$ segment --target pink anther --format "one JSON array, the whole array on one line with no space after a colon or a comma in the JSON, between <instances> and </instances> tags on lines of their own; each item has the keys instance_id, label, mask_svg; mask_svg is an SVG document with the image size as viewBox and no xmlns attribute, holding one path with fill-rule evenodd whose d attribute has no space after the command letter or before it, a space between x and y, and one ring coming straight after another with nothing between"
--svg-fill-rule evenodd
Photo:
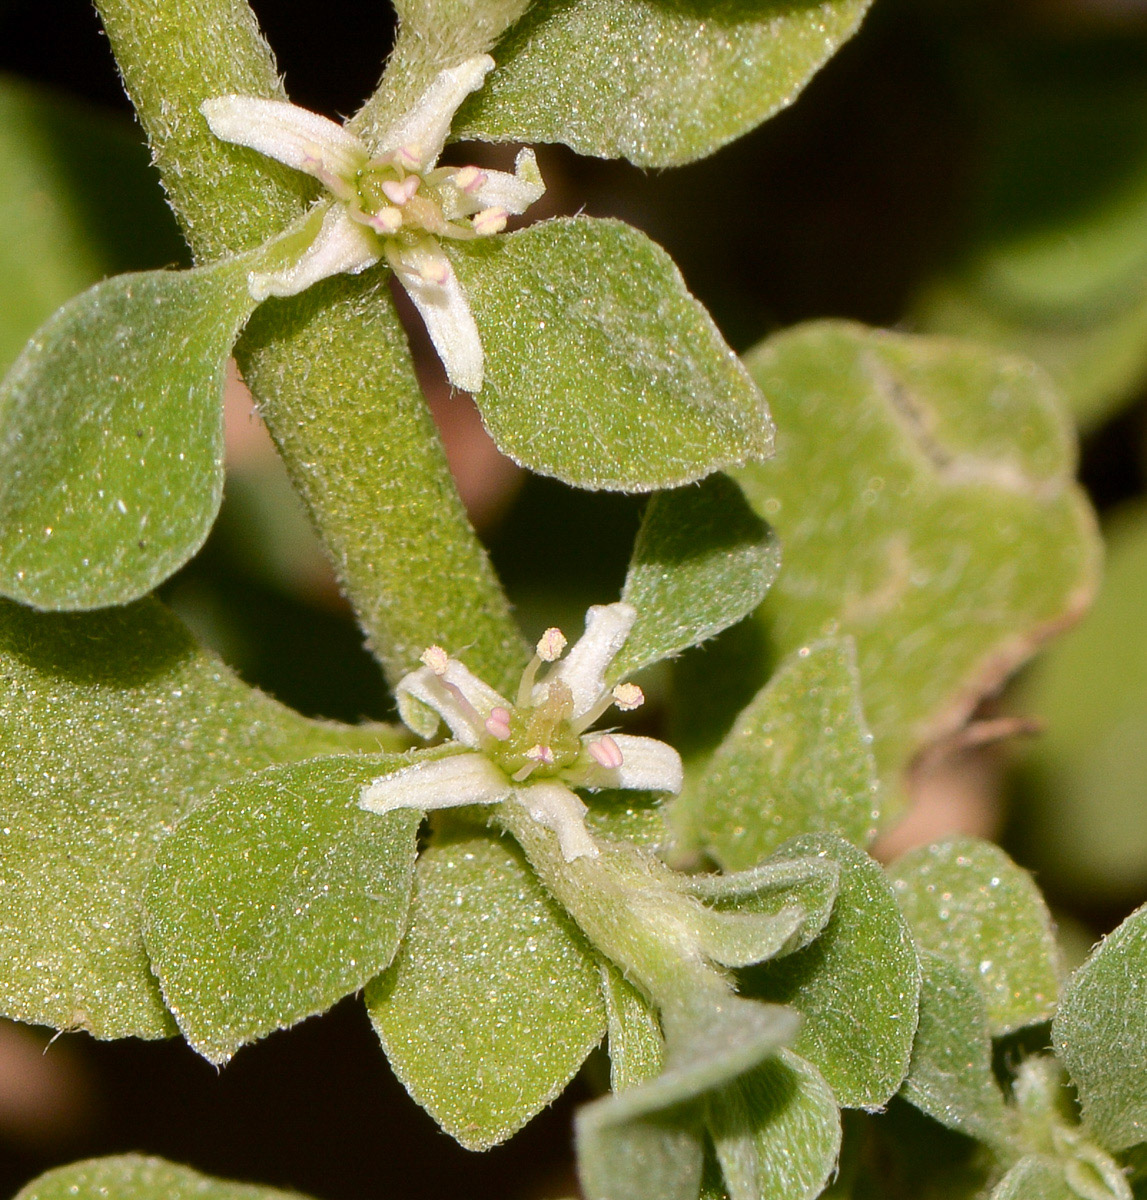
<instances>
[{"instance_id":1,"label":"pink anther","mask_svg":"<svg viewBox=\"0 0 1147 1200\"><path fill-rule=\"evenodd\" d=\"M506 741L510 736L510 713L508 709L499 706L492 709L485 722L485 728L488 733L499 741Z\"/></svg>"},{"instance_id":2,"label":"pink anther","mask_svg":"<svg viewBox=\"0 0 1147 1200\"><path fill-rule=\"evenodd\" d=\"M606 734L588 743L587 749L590 755L598 764L607 769L617 769L623 765L623 757L621 749L616 742L610 735Z\"/></svg>"}]
</instances>

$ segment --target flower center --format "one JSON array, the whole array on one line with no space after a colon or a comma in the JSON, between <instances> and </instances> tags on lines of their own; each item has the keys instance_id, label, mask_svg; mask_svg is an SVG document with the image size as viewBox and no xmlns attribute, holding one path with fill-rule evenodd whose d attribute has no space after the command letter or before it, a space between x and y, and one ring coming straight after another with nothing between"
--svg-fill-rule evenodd
<instances>
[{"instance_id":1,"label":"flower center","mask_svg":"<svg viewBox=\"0 0 1147 1200\"><path fill-rule=\"evenodd\" d=\"M517 706L510 710L496 709L485 723L494 740L488 755L509 776L519 782L527 778L534 779L557 775L572 765L579 757L582 747L580 738L571 725L573 714L573 696L569 687L560 680L549 683L542 701L538 705Z\"/></svg>"}]
</instances>

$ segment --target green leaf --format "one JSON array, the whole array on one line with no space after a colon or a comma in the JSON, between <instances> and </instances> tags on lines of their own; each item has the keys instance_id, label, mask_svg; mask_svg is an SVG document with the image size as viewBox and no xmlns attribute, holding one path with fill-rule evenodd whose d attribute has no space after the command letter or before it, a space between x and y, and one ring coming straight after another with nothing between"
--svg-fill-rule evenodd
<instances>
[{"instance_id":1,"label":"green leaf","mask_svg":"<svg viewBox=\"0 0 1147 1200\"><path fill-rule=\"evenodd\" d=\"M414 371L407 343L383 273L375 271L361 277L329 279L286 301L267 301L256 314L235 351L245 378L260 402L260 410L333 561L339 580L392 684L417 665L422 650L436 643L464 656L468 666L500 691L515 686L528 655L486 554L468 522Z\"/></svg>"},{"instance_id":2,"label":"green leaf","mask_svg":"<svg viewBox=\"0 0 1147 1200\"><path fill-rule=\"evenodd\" d=\"M471 304L486 354L486 383L476 399L487 427L501 450L530 469L580 487L632 491L672 487L698 479L724 467L767 457L771 453L773 428L766 403L666 253L634 228L617 221L576 218L548 221L506 236L448 248Z\"/></svg>"},{"instance_id":3,"label":"green leaf","mask_svg":"<svg viewBox=\"0 0 1147 1200\"><path fill-rule=\"evenodd\" d=\"M820 1194L833 1171L841 1145L840 1111L831 1090L817 1069L794 1053L785 1050L712 1097L708 1103L709 1123L730 1200L803 1200Z\"/></svg>"},{"instance_id":4,"label":"green leaf","mask_svg":"<svg viewBox=\"0 0 1147 1200\"><path fill-rule=\"evenodd\" d=\"M744 991L774 1002L791 1005L806 1018L792 1048L819 1068L842 1106L873 1109L882 1107L899 1088L907 1074L917 1020L921 972L910 933L881 868L861 850L829 833L803 835L785 844L784 853L789 856L822 856L840 865L841 888L825 931L806 949L746 972Z\"/></svg>"},{"instance_id":5,"label":"green leaf","mask_svg":"<svg viewBox=\"0 0 1147 1200\"><path fill-rule=\"evenodd\" d=\"M158 1158L129 1154L88 1160L54 1169L35 1179L18 1193L14 1200L306 1200L299 1193L217 1179Z\"/></svg>"},{"instance_id":6,"label":"green leaf","mask_svg":"<svg viewBox=\"0 0 1147 1200\"><path fill-rule=\"evenodd\" d=\"M851 637L814 643L789 656L736 722L698 780L672 808L674 820L726 870L739 870L759 863L795 835L814 831L831 832L864 846L872 837L879 817L879 788L869 734L860 708L859 683Z\"/></svg>"},{"instance_id":7,"label":"green leaf","mask_svg":"<svg viewBox=\"0 0 1147 1200\"><path fill-rule=\"evenodd\" d=\"M1056 948L1050 914L1031 876L994 845L971 838L958 838L910 851L889 868L897 898L920 946L944 957L976 981L985 1004L990 1033L996 1037L1052 1017L1058 993Z\"/></svg>"},{"instance_id":8,"label":"green leaf","mask_svg":"<svg viewBox=\"0 0 1147 1200\"><path fill-rule=\"evenodd\" d=\"M1078 1091L1086 1123L1110 1150L1119 1151L1147 1140L1147 1091L1144 1087L1144 1064L1147 1059L1147 906L1132 914L1096 948L1086 963L1073 975L1052 1028L1057 1052L1069 1070Z\"/></svg>"},{"instance_id":9,"label":"green leaf","mask_svg":"<svg viewBox=\"0 0 1147 1200\"><path fill-rule=\"evenodd\" d=\"M563 142L582 154L627 158L638 165L665 167L704 157L790 104L810 78L857 28L867 8L866 0L830 0L810 6L786 0L734 0L720 6L652 0L540 0L496 50L497 68L483 90L461 110L459 136L501 141Z\"/></svg>"},{"instance_id":10,"label":"green leaf","mask_svg":"<svg viewBox=\"0 0 1147 1200\"><path fill-rule=\"evenodd\" d=\"M1072 479L1075 462L1072 434L1043 375L1030 364L959 343L874 331L838 321L803 326L768 341L750 355L749 366L776 410L781 431L775 459L738 475L758 512L776 529L784 548L784 570L759 611L774 654L787 654L827 635L851 634L856 640L863 704L882 778L894 784L920 747L960 727L982 696L1029 656L1044 637L1084 610L1095 586L1099 549L1090 508Z\"/></svg>"},{"instance_id":11,"label":"green leaf","mask_svg":"<svg viewBox=\"0 0 1147 1200\"><path fill-rule=\"evenodd\" d=\"M1147 506L1137 503L1117 511L1105 525L1107 555L1098 602L1085 620L1041 657L1016 700L1019 711L1035 714L1044 728L1027 749L1021 766L1020 795L1012 814L1024 859L1060 892L1129 908L1147 889L1147 806L1143 801L1143 781L1147 776L1147 626L1142 599L1147 592Z\"/></svg>"},{"instance_id":12,"label":"green leaf","mask_svg":"<svg viewBox=\"0 0 1147 1200\"><path fill-rule=\"evenodd\" d=\"M621 677L706 640L745 617L759 605L775 579L780 566L780 549L770 530L750 508L739 486L727 477L716 473L699 485L656 494L646 508L627 573L622 599L637 608L638 620L611 667L611 677Z\"/></svg>"},{"instance_id":13,"label":"green leaf","mask_svg":"<svg viewBox=\"0 0 1147 1200\"><path fill-rule=\"evenodd\" d=\"M1063 1165L1050 1155L1034 1154L1023 1158L1012 1167L991 1193L991 1200L1081 1200L1079 1193L1070 1187L1064 1175Z\"/></svg>"},{"instance_id":14,"label":"green leaf","mask_svg":"<svg viewBox=\"0 0 1147 1200\"><path fill-rule=\"evenodd\" d=\"M404 810L379 817L358 807L362 786L408 761L405 755L367 755L313 760L249 774L216 790L209 801L191 811L159 846L144 896L144 941L166 1003L190 1044L213 1063L224 1063L242 1044L326 1009L346 995L361 988L390 964L406 926L420 814Z\"/></svg>"},{"instance_id":15,"label":"green leaf","mask_svg":"<svg viewBox=\"0 0 1147 1200\"><path fill-rule=\"evenodd\" d=\"M559 1094L604 1033L606 1024L597 963L574 926L544 891L516 846L479 833L439 837L420 857L409 933L392 968L369 986L365 999L392 1068L418 1103L467 1149L486 1149L508 1138Z\"/></svg>"},{"instance_id":16,"label":"green leaf","mask_svg":"<svg viewBox=\"0 0 1147 1200\"><path fill-rule=\"evenodd\" d=\"M136 129L76 102L11 78L0 77L0 160L5 164L0 186L0 313L0 372L6 371L35 330L64 302L107 275L179 260L185 252L169 211L163 201Z\"/></svg>"},{"instance_id":17,"label":"green leaf","mask_svg":"<svg viewBox=\"0 0 1147 1200\"><path fill-rule=\"evenodd\" d=\"M961 966L929 950L920 953L923 977L917 1030L910 1069L901 1093L907 1100L945 1126L991 1144L1005 1147L1011 1133L1010 1116L992 1069L992 1045L984 999L976 985Z\"/></svg>"},{"instance_id":18,"label":"green leaf","mask_svg":"<svg viewBox=\"0 0 1147 1200\"><path fill-rule=\"evenodd\" d=\"M650 1115L617 1122L599 1119L599 1115L606 1112L604 1099L579 1110L577 1121L577 1155L579 1180L586 1200L622 1200L639 1195L644 1200L698 1200L705 1152L697 1115L688 1112Z\"/></svg>"},{"instance_id":19,"label":"green leaf","mask_svg":"<svg viewBox=\"0 0 1147 1200\"><path fill-rule=\"evenodd\" d=\"M610 1061L610 1087L613 1092L620 1092L647 1082L661 1072L664 1062L664 1046L656 1011L633 985L627 982L618 970L606 960L601 960L602 992L606 1007L608 1046Z\"/></svg>"},{"instance_id":20,"label":"green leaf","mask_svg":"<svg viewBox=\"0 0 1147 1200\"><path fill-rule=\"evenodd\" d=\"M217 266L185 272L162 271L120 276L99 284L62 308L35 335L0 386L0 589L7 595L40 608L74 610L126 603L148 592L188 560L203 543L221 503L223 476L222 394L226 361L239 330L255 306L247 289L248 261L230 260Z\"/></svg>"},{"instance_id":21,"label":"green leaf","mask_svg":"<svg viewBox=\"0 0 1147 1200\"><path fill-rule=\"evenodd\" d=\"M231 94L286 99L279 70L246 0L166 0L141 4L136 0L98 0L98 8L127 90L147 135L165 190L198 262L209 261L259 246L290 223L317 190L314 180L254 151L215 139L198 107L206 99Z\"/></svg>"},{"instance_id":22,"label":"green leaf","mask_svg":"<svg viewBox=\"0 0 1147 1200\"><path fill-rule=\"evenodd\" d=\"M186 630L156 602L146 601L130 608L89 615L43 615L0 601L0 957L10 965L0 980L0 1007L6 1015L31 1023L90 1030L96 1037L164 1037L176 1032L149 967L140 932L141 893L157 845L176 820L219 785L260 767L317 755L393 746L395 736L383 727L351 729L310 722L244 685L216 660L197 649Z\"/></svg>"}]
</instances>

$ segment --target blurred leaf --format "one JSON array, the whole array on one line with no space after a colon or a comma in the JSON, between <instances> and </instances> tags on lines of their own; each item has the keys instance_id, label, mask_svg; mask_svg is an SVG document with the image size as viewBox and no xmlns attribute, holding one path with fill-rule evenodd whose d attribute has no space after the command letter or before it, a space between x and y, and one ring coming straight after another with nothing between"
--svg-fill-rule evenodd
<instances>
[{"instance_id":1,"label":"blurred leaf","mask_svg":"<svg viewBox=\"0 0 1147 1200\"><path fill-rule=\"evenodd\" d=\"M716 5L687 0L540 0L495 51L498 66L483 90L462 109L458 136L500 141L563 142L581 154L626 158L641 166L669 167L704 157L792 103L808 80L857 29L867 7L867 0L827 0L811 4L785 0L732 0Z\"/></svg>"},{"instance_id":2,"label":"blurred leaf","mask_svg":"<svg viewBox=\"0 0 1147 1200\"><path fill-rule=\"evenodd\" d=\"M621 677L706 640L745 617L760 604L780 569L780 549L770 530L750 508L739 486L727 477L716 473L697 486L659 493L646 506L621 598L638 609L637 622L611 667L611 677Z\"/></svg>"},{"instance_id":3,"label":"blurred leaf","mask_svg":"<svg viewBox=\"0 0 1147 1200\"><path fill-rule=\"evenodd\" d=\"M852 634L856 640L864 712L875 738L875 754L884 780L893 784L920 747L961 726L978 701L1031 654L1040 641L1084 610L1094 588L1099 552L1090 509L1072 478L1075 460L1071 433L1043 376L1032 365L954 342L874 331L839 321L803 326L771 339L749 355L749 366L776 410L781 431L774 460L738 474L758 512L775 527L784 549L784 570L761 608L761 620L778 655L828 635Z\"/></svg>"},{"instance_id":4,"label":"blurred leaf","mask_svg":"<svg viewBox=\"0 0 1147 1200\"><path fill-rule=\"evenodd\" d=\"M400 754L316 759L250 774L216 790L208 801L191 811L159 846L144 896L144 941L166 1003L190 1044L213 1063L224 1063L244 1043L325 1010L346 995L361 988L390 964L406 926L420 815L406 810L379 817L358 807L361 787L409 760Z\"/></svg>"},{"instance_id":5,"label":"blurred leaf","mask_svg":"<svg viewBox=\"0 0 1147 1200\"><path fill-rule=\"evenodd\" d=\"M1053 1027L1056 1050L1070 1072L1082 1104L1085 1122L1109 1150L1120 1151L1147 1140L1147 1090L1144 1086L1144 1064L1147 1060L1147 906L1136 911L1099 945L1069 983Z\"/></svg>"},{"instance_id":6,"label":"blurred leaf","mask_svg":"<svg viewBox=\"0 0 1147 1200\"><path fill-rule=\"evenodd\" d=\"M127 91L147 135L169 199L197 261L204 262L257 247L296 218L318 188L312 179L252 150L221 141L212 134L198 107L206 99L231 94L286 99L278 68L246 0L166 0L142 5L135 0L96 0L99 11Z\"/></svg>"},{"instance_id":7,"label":"blurred leaf","mask_svg":"<svg viewBox=\"0 0 1147 1200\"><path fill-rule=\"evenodd\" d=\"M33 332L63 303L104 276L128 269L143 269L179 260L185 252L135 129L65 98L0 76L0 159L5 163L0 185L0 314L0 372L6 371Z\"/></svg>"},{"instance_id":8,"label":"blurred leaf","mask_svg":"<svg viewBox=\"0 0 1147 1200\"><path fill-rule=\"evenodd\" d=\"M938 1121L956 1131L997 1146L1005 1145L1011 1132L1010 1115L992 1069L992 1046L984 998L963 967L929 950L921 953L922 978L919 1018L909 1074L901 1093L907 1100Z\"/></svg>"},{"instance_id":9,"label":"blurred leaf","mask_svg":"<svg viewBox=\"0 0 1147 1200\"><path fill-rule=\"evenodd\" d=\"M792 1048L819 1068L842 1106L875 1109L884 1106L907 1076L916 1023L921 971L912 939L882 869L860 849L831 834L818 833L792 839L782 849L787 856L821 856L839 864L842 885L825 930L807 949L745 972L745 992L795 1008L805 1019Z\"/></svg>"},{"instance_id":10,"label":"blurred leaf","mask_svg":"<svg viewBox=\"0 0 1147 1200\"><path fill-rule=\"evenodd\" d=\"M771 453L773 428L766 403L700 303L690 295L668 254L638 231L618 221L574 218L548 221L507 236L451 247L452 257L470 300L486 354L486 383L475 398L487 427L501 450L523 466L582 488L645 491L692 482L724 467L766 457Z\"/></svg>"},{"instance_id":11,"label":"blurred leaf","mask_svg":"<svg viewBox=\"0 0 1147 1200\"><path fill-rule=\"evenodd\" d=\"M970 78L991 78L991 92L979 97L987 151L972 199L972 227L962 259L920 297L917 316L925 328L969 338L1032 357L1052 374L1082 425L1094 425L1132 397L1147 376L1147 90L1141 38L1033 38L1029 31L1022 39L993 48L998 60Z\"/></svg>"},{"instance_id":12,"label":"blurred leaf","mask_svg":"<svg viewBox=\"0 0 1147 1200\"><path fill-rule=\"evenodd\" d=\"M830 1088L816 1068L795 1054L783 1049L776 1058L769 1060L718 1093L709 1101L709 1123L730 1200L802 1200L820 1195L835 1166L841 1142L840 1111Z\"/></svg>"},{"instance_id":13,"label":"blurred leaf","mask_svg":"<svg viewBox=\"0 0 1147 1200\"><path fill-rule=\"evenodd\" d=\"M879 815L879 788L869 734L861 711L854 648L851 637L814 643L789 656L760 693L743 712L694 785L672 807L673 818L726 870L740 870L760 863L790 838L804 832L827 831L864 846L872 838Z\"/></svg>"},{"instance_id":14,"label":"blurred leaf","mask_svg":"<svg viewBox=\"0 0 1147 1200\"><path fill-rule=\"evenodd\" d=\"M0 956L11 965L0 980L0 1003L6 1015L35 1024L88 1029L97 1037L164 1037L176 1032L146 959L140 929L142 890L157 845L176 820L219 785L260 767L325 754L393 746L394 734L380 726L357 729L310 722L241 683L218 661L198 650L184 628L157 603L149 602L93 615L41 615L7 602L0 602Z\"/></svg>"},{"instance_id":15,"label":"blurred leaf","mask_svg":"<svg viewBox=\"0 0 1147 1200\"><path fill-rule=\"evenodd\" d=\"M286 301L267 301L254 316L235 352L245 377L260 403L260 410L331 557L340 582L392 684L417 665L421 652L434 642L464 656L468 666L500 690L515 684L528 656L496 576L465 515L411 361L409 348L383 272L327 280Z\"/></svg>"},{"instance_id":16,"label":"blurred leaf","mask_svg":"<svg viewBox=\"0 0 1147 1200\"><path fill-rule=\"evenodd\" d=\"M34 1180L19 1192L15 1200L306 1200L300 1193L216 1179L158 1158L129 1154L88 1160L54 1169Z\"/></svg>"},{"instance_id":17,"label":"blurred leaf","mask_svg":"<svg viewBox=\"0 0 1147 1200\"><path fill-rule=\"evenodd\" d=\"M608 1046L610 1062L610 1087L613 1092L623 1091L646 1082L659 1074L663 1066L664 1047L656 1011L613 965L603 959L601 966L603 997L606 1005Z\"/></svg>"},{"instance_id":18,"label":"blurred leaf","mask_svg":"<svg viewBox=\"0 0 1147 1200\"><path fill-rule=\"evenodd\" d=\"M254 307L246 285L250 263L240 259L193 271L125 275L103 282L67 304L41 328L0 385L0 586L7 595L45 609L76 610L128 602L150 591L189 559L204 541L220 505L223 480L222 396L226 361L239 330Z\"/></svg>"},{"instance_id":19,"label":"blurred leaf","mask_svg":"<svg viewBox=\"0 0 1147 1200\"><path fill-rule=\"evenodd\" d=\"M1080 1200L1080 1194L1068 1184L1064 1174L1063 1165L1053 1157L1040 1154L1033 1154L1024 1157L1012 1167L991 1193L991 1200Z\"/></svg>"},{"instance_id":20,"label":"blurred leaf","mask_svg":"<svg viewBox=\"0 0 1147 1200\"><path fill-rule=\"evenodd\" d=\"M391 1065L414 1099L468 1150L486 1149L505 1140L559 1095L606 1029L598 966L579 933L543 889L516 846L485 834L440 837L420 856L409 931L393 967L368 987L367 1006Z\"/></svg>"},{"instance_id":21,"label":"blurred leaf","mask_svg":"<svg viewBox=\"0 0 1147 1200\"><path fill-rule=\"evenodd\" d=\"M996 1037L1052 1017L1058 995L1057 956L1053 926L1044 899L1029 873L1019 867L997 846L971 838L957 838L909 851L888 868L897 898L919 945L960 967L978 986L985 1004L990 1033Z\"/></svg>"},{"instance_id":22,"label":"blurred leaf","mask_svg":"<svg viewBox=\"0 0 1147 1200\"><path fill-rule=\"evenodd\" d=\"M1021 767L1021 796L1012 813L1024 858L1059 888L1088 898L1116 900L1139 899L1147 882L1147 806L1144 802L1147 773L1147 617L1142 599L1147 592L1147 508L1140 503L1116 513L1107 526L1107 562L1099 599L1085 621L1040 658L1016 703L1039 718L1044 730L1028 749Z\"/></svg>"}]
</instances>

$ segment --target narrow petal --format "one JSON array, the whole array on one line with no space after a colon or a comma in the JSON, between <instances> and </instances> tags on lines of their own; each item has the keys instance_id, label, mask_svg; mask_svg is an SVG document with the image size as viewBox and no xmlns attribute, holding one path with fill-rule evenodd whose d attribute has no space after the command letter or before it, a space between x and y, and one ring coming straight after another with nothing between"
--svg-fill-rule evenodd
<instances>
[{"instance_id":1,"label":"narrow petal","mask_svg":"<svg viewBox=\"0 0 1147 1200\"><path fill-rule=\"evenodd\" d=\"M492 170L484 171L485 181L470 193L476 203L474 211L492 207L502 208L512 214L522 214L546 192L532 149L522 149L517 156L514 174Z\"/></svg>"},{"instance_id":2,"label":"narrow petal","mask_svg":"<svg viewBox=\"0 0 1147 1200\"><path fill-rule=\"evenodd\" d=\"M675 749L657 739L614 733L611 740L621 752L622 764L615 768L604 766L587 753L575 766L566 771L563 776L570 785L595 790L622 788L675 793L681 790L683 779L682 761ZM590 742L601 735L591 734L582 738L584 744Z\"/></svg>"},{"instance_id":3,"label":"narrow petal","mask_svg":"<svg viewBox=\"0 0 1147 1200\"><path fill-rule=\"evenodd\" d=\"M421 175L436 162L444 146L456 111L469 94L479 89L495 62L487 55L479 55L441 72L407 113L381 138L377 148L379 156L405 150L404 165Z\"/></svg>"},{"instance_id":4,"label":"narrow petal","mask_svg":"<svg viewBox=\"0 0 1147 1200\"><path fill-rule=\"evenodd\" d=\"M568 862L580 857L596 857L600 851L585 825L586 805L561 782L547 780L516 789L515 796L534 819L557 835L563 858Z\"/></svg>"},{"instance_id":5,"label":"narrow petal","mask_svg":"<svg viewBox=\"0 0 1147 1200\"><path fill-rule=\"evenodd\" d=\"M575 718L587 712L598 700L606 689L604 673L623 645L638 615L633 607L623 601L604 606L593 606L587 611L585 632L568 654L547 677L548 680L560 679L568 685L573 693ZM545 693L545 681L535 687L535 695L538 699Z\"/></svg>"},{"instance_id":6,"label":"narrow petal","mask_svg":"<svg viewBox=\"0 0 1147 1200\"><path fill-rule=\"evenodd\" d=\"M294 296L323 279L342 273L359 274L381 259L381 245L377 237L366 227L352 219L342 205L335 204L327 211L317 237L296 263L289 267L273 273L252 272L249 277L249 290L254 299L261 301L270 296Z\"/></svg>"},{"instance_id":7,"label":"narrow petal","mask_svg":"<svg viewBox=\"0 0 1147 1200\"><path fill-rule=\"evenodd\" d=\"M396 699L402 718L409 727L420 733L427 732L410 709L408 697L432 708L446 723L456 740L471 748L477 748L483 741L486 720L495 707L508 708L508 702L455 659L449 659L444 673L439 674L429 667L420 668L402 678L396 686Z\"/></svg>"},{"instance_id":8,"label":"narrow petal","mask_svg":"<svg viewBox=\"0 0 1147 1200\"><path fill-rule=\"evenodd\" d=\"M374 813L384 813L399 809L412 809L422 811L476 804L492 804L508 798L512 790L504 775L481 754L464 753L416 763L373 781L361 790L359 806Z\"/></svg>"},{"instance_id":9,"label":"narrow petal","mask_svg":"<svg viewBox=\"0 0 1147 1200\"><path fill-rule=\"evenodd\" d=\"M388 260L423 319L432 342L444 365L450 382L462 390L476 392L481 390L484 372L484 355L478 330L465 292L444 252L431 238L412 248L387 247Z\"/></svg>"},{"instance_id":10,"label":"narrow petal","mask_svg":"<svg viewBox=\"0 0 1147 1200\"><path fill-rule=\"evenodd\" d=\"M285 102L248 96L228 95L204 101L200 108L215 136L225 141L248 147L326 182L328 176L348 181L370 157L364 144L342 126L318 114Z\"/></svg>"}]
</instances>

